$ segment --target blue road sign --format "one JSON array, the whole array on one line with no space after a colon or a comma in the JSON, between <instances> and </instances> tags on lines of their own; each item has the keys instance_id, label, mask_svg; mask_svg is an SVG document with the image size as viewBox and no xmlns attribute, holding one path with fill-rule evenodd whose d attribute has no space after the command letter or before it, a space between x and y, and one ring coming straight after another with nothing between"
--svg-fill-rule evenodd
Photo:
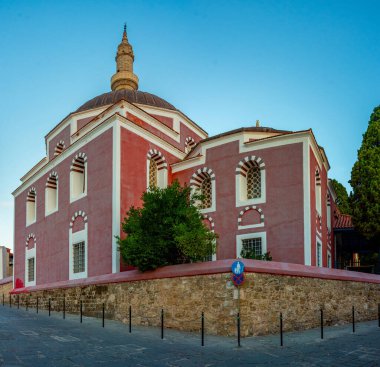
<instances>
[{"instance_id":1,"label":"blue road sign","mask_svg":"<svg viewBox=\"0 0 380 367\"><path fill-rule=\"evenodd\" d=\"M232 273L236 275L240 275L243 274L244 270L244 263L241 261L237 260L236 262L235 260L231 267Z\"/></svg>"}]
</instances>

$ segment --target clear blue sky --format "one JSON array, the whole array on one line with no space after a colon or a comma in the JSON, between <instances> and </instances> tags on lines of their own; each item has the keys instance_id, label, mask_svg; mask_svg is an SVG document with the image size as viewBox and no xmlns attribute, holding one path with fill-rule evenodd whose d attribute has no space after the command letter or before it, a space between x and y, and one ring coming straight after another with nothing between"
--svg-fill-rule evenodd
<instances>
[{"instance_id":1,"label":"clear blue sky","mask_svg":"<svg viewBox=\"0 0 380 367\"><path fill-rule=\"evenodd\" d=\"M135 51L135 72L140 79L140 89L163 97L185 113L212 135L240 127L253 125L258 118L263 125L279 129L300 130L312 128L319 144L325 148L331 165L330 177L338 179L348 188L351 169L373 108L380 104L380 1L232 1L22 1L0 0L0 108L1 112L0 157L1 180L0 191L0 244L13 248L13 200L11 193L19 184L19 178L45 155L44 136L70 112L92 97L110 90L110 78L115 71L114 55L121 39L123 23L127 22L129 39Z\"/></svg>"}]
</instances>

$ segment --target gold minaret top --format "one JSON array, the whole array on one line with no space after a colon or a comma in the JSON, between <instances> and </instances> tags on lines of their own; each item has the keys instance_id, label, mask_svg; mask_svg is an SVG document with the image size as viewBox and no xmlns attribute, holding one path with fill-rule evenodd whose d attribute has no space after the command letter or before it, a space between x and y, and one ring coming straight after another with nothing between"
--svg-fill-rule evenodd
<instances>
[{"instance_id":1,"label":"gold minaret top","mask_svg":"<svg viewBox=\"0 0 380 367\"><path fill-rule=\"evenodd\" d=\"M111 87L112 91L123 89L138 90L138 77L133 73L133 69L134 55L132 47L128 41L126 29L126 25L124 25L124 30L122 40L118 47L116 58L115 57L117 68L116 73L112 76L111 81Z\"/></svg>"}]
</instances>

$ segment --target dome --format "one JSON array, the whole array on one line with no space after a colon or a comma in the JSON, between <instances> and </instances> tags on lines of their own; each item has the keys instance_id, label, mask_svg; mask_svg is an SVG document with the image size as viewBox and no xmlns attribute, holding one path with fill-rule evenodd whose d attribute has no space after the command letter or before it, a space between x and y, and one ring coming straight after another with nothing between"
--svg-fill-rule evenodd
<instances>
[{"instance_id":1,"label":"dome","mask_svg":"<svg viewBox=\"0 0 380 367\"><path fill-rule=\"evenodd\" d=\"M75 112L81 112L92 109L116 103L121 100L125 100L130 103L135 104L135 103L149 106L162 108L172 110L177 110L173 105L161 98L155 95L137 90L121 89L102 94L88 101L78 108Z\"/></svg>"}]
</instances>

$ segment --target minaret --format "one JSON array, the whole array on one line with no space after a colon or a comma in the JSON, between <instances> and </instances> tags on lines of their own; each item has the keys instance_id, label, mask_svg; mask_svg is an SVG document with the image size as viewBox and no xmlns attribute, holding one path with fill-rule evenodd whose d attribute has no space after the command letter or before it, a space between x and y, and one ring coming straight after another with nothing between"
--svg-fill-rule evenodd
<instances>
[{"instance_id":1,"label":"minaret","mask_svg":"<svg viewBox=\"0 0 380 367\"><path fill-rule=\"evenodd\" d=\"M128 41L126 29L126 25L124 25L124 30L122 40L118 47L116 58L115 57L117 68L116 73L112 76L111 81L111 87L112 91L123 89L138 90L138 77L133 73L133 69L134 55L132 47Z\"/></svg>"}]
</instances>

